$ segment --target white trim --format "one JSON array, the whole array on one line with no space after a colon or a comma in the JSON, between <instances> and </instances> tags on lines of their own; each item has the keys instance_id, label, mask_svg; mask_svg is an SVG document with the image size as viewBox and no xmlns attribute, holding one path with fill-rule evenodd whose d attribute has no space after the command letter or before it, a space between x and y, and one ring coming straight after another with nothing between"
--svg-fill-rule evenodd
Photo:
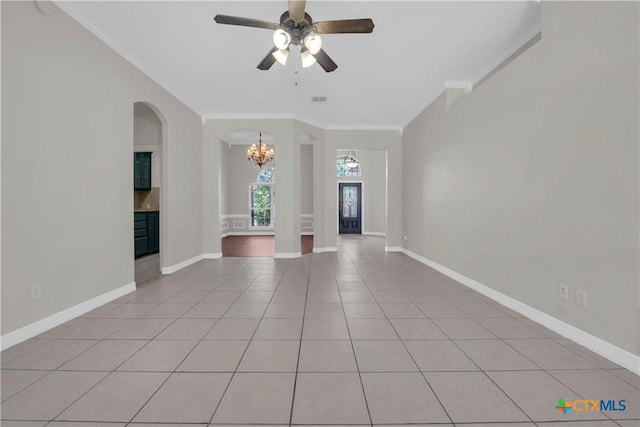
<instances>
[{"instance_id":1,"label":"white trim","mask_svg":"<svg viewBox=\"0 0 640 427\"><path fill-rule=\"evenodd\" d=\"M309 229L313 229L314 227L314 222L312 221L301 221L301 228ZM311 225L304 226L305 223L309 224Z\"/></svg>"},{"instance_id":2,"label":"white trim","mask_svg":"<svg viewBox=\"0 0 640 427\"><path fill-rule=\"evenodd\" d=\"M314 218L314 214L301 214L301 218Z\"/></svg>"},{"instance_id":3,"label":"white trim","mask_svg":"<svg viewBox=\"0 0 640 427\"><path fill-rule=\"evenodd\" d=\"M184 261L168 267L163 267L161 270L162 275L171 274L199 261L203 259L205 255L201 254L189 259Z\"/></svg>"},{"instance_id":4,"label":"white trim","mask_svg":"<svg viewBox=\"0 0 640 427\"><path fill-rule=\"evenodd\" d=\"M403 252L403 248L401 247L397 247L385 246L385 252Z\"/></svg>"},{"instance_id":5,"label":"white trim","mask_svg":"<svg viewBox=\"0 0 640 427\"><path fill-rule=\"evenodd\" d=\"M233 221L232 224L232 228L235 229L243 229L247 228L246 225L246 221ZM242 224L238 226L237 224Z\"/></svg>"},{"instance_id":6,"label":"white trim","mask_svg":"<svg viewBox=\"0 0 640 427\"><path fill-rule=\"evenodd\" d=\"M135 281L128 284L98 296L59 312L29 324L6 334L0 337L0 349L4 350L38 335L103 305L116 299L135 291L136 289Z\"/></svg>"},{"instance_id":7,"label":"white trim","mask_svg":"<svg viewBox=\"0 0 640 427\"><path fill-rule=\"evenodd\" d=\"M402 247L402 252L408 256L438 271L456 281L515 311L570 340L631 371L640 376L640 357L588 333L504 294L422 256Z\"/></svg>"},{"instance_id":8,"label":"white trim","mask_svg":"<svg viewBox=\"0 0 640 427\"><path fill-rule=\"evenodd\" d=\"M209 113L202 116L207 120L296 120L297 115L284 113L282 114L253 113L224 114Z\"/></svg>"},{"instance_id":9,"label":"white trim","mask_svg":"<svg viewBox=\"0 0 640 427\"><path fill-rule=\"evenodd\" d=\"M332 126L330 125L323 128L326 130L333 130L340 131L338 130L351 131L367 130L382 131L397 131L400 135L402 131L402 127L397 125L347 125L336 125Z\"/></svg>"},{"instance_id":10,"label":"white trim","mask_svg":"<svg viewBox=\"0 0 640 427\"><path fill-rule=\"evenodd\" d=\"M203 254L203 259L219 259L223 257L222 252L218 252L216 253L207 253Z\"/></svg>"},{"instance_id":11,"label":"white trim","mask_svg":"<svg viewBox=\"0 0 640 427\"><path fill-rule=\"evenodd\" d=\"M263 235L274 236L275 234L276 233L272 230L264 231L265 232L260 232L260 230L254 230L252 231L247 231L229 232L222 235L222 237L233 236L265 236Z\"/></svg>"},{"instance_id":12,"label":"white trim","mask_svg":"<svg viewBox=\"0 0 640 427\"><path fill-rule=\"evenodd\" d=\"M178 95L178 92L173 90L171 86L161 79L147 68L137 61L127 52L113 41L105 34L88 20L80 13L73 8L73 2L68 2L57 0L52 0L57 6L81 25L96 37L103 42L121 56L132 65L165 90L197 115L201 114L191 107L191 103L186 102L182 97Z\"/></svg>"},{"instance_id":13,"label":"white trim","mask_svg":"<svg viewBox=\"0 0 640 427\"><path fill-rule=\"evenodd\" d=\"M295 114L275 114L253 113L247 113L245 114L205 114L202 116L206 122L208 120L293 120L305 123L312 126L325 130L369 130L396 131L401 134L402 130L402 126L394 125L330 125L319 123L302 116Z\"/></svg>"},{"instance_id":14,"label":"white trim","mask_svg":"<svg viewBox=\"0 0 640 427\"><path fill-rule=\"evenodd\" d=\"M221 230L227 230L229 227L229 222L227 221L223 221L225 222L221 222Z\"/></svg>"},{"instance_id":15,"label":"white trim","mask_svg":"<svg viewBox=\"0 0 640 427\"><path fill-rule=\"evenodd\" d=\"M302 256L301 252L293 252L289 253L279 252L275 252L273 258L276 259L283 259L294 258L298 258Z\"/></svg>"},{"instance_id":16,"label":"white trim","mask_svg":"<svg viewBox=\"0 0 640 427\"><path fill-rule=\"evenodd\" d=\"M337 252L337 247L314 247L313 249L313 253L336 252Z\"/></svg>"},{"instance_id":17,"label":"white trim","mask_svg":"<svg viewBox=\"0 0 640 427\"><path fill-rule=\"evenodd\" d=\"M301 232L301 235L309 235L313 236L314 234L314 232L312 231L305 231Z\"/></svg>"},{"instance_id":18,"label":"white trim","mask_svg":"<svg viewBox=\"0 0 640 427\"><path fill-rule=\"evenodd\" d=\"M542 29L540 22L536 24L520 38L514 42L510 48L506 52L506 53L481 72L475 75L470 81L472 87L475 85L499 67L515 53L528 43L539 34L541 33Z\"/></svg>"},{"instance_id":19,"label":"white trim","mask_svg":"<svg viewBox=\"0 0 640 427\"><path fill-rule=\"evenodd\" d=\"M364 232L360 233L363 235L367 235L380 236L386 237L386 233L382 232L362 231Z\"/></svg>"},{"instance_id":20,"label":"white trim","mask_svg":"<svg viewBox=\"0 0 640 427\"><path fill-rule=\"evenodd\" d=\"M205 120L293 120L302 122L321 129L325 129L324 125L304 117L294 114L276 114L254 113L232 114L220 114L210 113L203 116Z\"/></svg>"},{"instance_id":21,"label":"white trim","mask_svg":"<svg viewBox=\"0 0 640 427\"><path fill-rule=\"evenodd\" d=\"M246 214L228 214L224 215L221 215L220 218L223 219L242 218L250 218L250 215Z\"/></svg>"},{"instance_id":22,"label":"white trim","mask_svg":"<svg viewBox=\"0 0 640 427\"><path fill-rule=\"evenodd\" d=\"M470 81L445 81L444 84L445 88L450 89L464 89L464 94L466 95L472 92L473 88L473 87Z\"/></svg>"}]
</instances>

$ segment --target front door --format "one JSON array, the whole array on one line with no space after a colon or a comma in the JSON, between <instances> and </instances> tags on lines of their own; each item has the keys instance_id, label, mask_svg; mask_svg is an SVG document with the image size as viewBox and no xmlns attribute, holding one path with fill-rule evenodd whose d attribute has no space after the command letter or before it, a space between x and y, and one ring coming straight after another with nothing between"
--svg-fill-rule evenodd
<instances>
[{"instance_id":1,"label":"front door","mask_svg":"<svg viewBox=\"0 0 640 427\"><path fill-rule=\"evenodd\" d=\"M339 183L339 234L361 234L361 183Z\"/></svg>"}]
</instances>

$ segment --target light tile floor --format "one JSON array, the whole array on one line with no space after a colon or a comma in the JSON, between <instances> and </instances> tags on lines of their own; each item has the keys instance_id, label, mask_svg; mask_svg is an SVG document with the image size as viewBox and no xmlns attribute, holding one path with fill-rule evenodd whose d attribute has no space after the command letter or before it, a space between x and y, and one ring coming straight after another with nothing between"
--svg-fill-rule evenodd
<instances>
[{"instance_id":1,"label":"light tile floor","mask_svg":"<svg viewBox=\"0 0 640 427\"><path fill-rule=\"evenodd\" d=\"M300 259L228 258L200 262L171 276L164 276L134 292L30 340L2 352L1 390L3 427L133 426L172 425L405 425L409 424L531 426L639 426L639 377L403 255L385 252L383 239L357 236L341 239L339 253L309 254ZM554 408L560 396L566 400L585 399L626 400L626 411L560 412Z\"/></svg>"}]
</instances>

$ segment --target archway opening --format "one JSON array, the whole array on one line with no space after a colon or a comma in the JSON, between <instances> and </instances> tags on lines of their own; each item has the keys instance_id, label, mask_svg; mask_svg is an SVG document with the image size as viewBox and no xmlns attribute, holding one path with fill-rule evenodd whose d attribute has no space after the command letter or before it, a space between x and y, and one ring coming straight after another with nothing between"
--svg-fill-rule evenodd
<instances>
[{"instance_id":1,"label":"archway opening","mask_svg":"<svg viewBox=\"0 0 640 427\"><path fill-rule=\"evenodd\" d=\"M133 232L135 268L135 282L138 287L151 283L161 276L163 237L161 222L164 213L161 207L164 203L163 185L162 156L166 135L164 122L153 107L144 102L135 102L134 107L133 170L134 178L133 185L134 189L133 202L134 228Z\"/></svg>"}]
</instances>

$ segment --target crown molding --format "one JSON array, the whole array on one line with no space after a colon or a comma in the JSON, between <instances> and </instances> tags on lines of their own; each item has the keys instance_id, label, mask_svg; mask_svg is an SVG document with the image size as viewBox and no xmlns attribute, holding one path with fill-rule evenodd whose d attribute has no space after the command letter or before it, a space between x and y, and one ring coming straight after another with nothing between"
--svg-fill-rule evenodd
<instances>
[{"instance_id":1,"label":"crown molding","mask_svg":"<svg viewBox=\"0 0 640 427\"><path fill-rule=\"evenodd\" d=\"M73 2L57 0L51 0L55 5L104 43L137 69L163 89L196 114L202 117L202 115L193 108L185 100L180 97L174 89L147 68L137 61L116 43L90 22L81 14L73 8Z\"/></svg>"},{"instance_id":2,"label":"crown molding","mask_svg":"<svg viewBox=\"0 0 640 427\"><path fill-rule=\"evenodd\" d=\"M470 81L445 81L444 84L445 88L450 89L464 89L464 91L465 95L466 95L472 92L473 88L473 87Z\"/></svg>"},{"instance_id":3,"label":"crown molding","mask_svg":"<svg viewBox=\"0 0 640 427\"><path fill-rule=\"evenodd\" d=\"M399 126L391 125L378 125L374 126L368 125L351 125L349 126L329 126L325 128L325 130L340 131L356 131L360 130L389 131L393 131L397 132L402 136L403 127Z\"/></svg>"},{"instance_id":4,"label":"crown molding","mask_svg":"<svg viewBox=\"0 0 640 427\"><path fill-rule=\"evenodd\" d=\"M294 120L300 122L325 130L369 130L392 131L396 131L402 134L403 129L401 126L393 125L352 125L347 126L335 125L328 125L316 122L306 117L295 114L284 113L278 114L255 113L237 114L223 114L211 113L202 115L203 125L209 120Z\"/></svg>"},{"instance_id":5,"label":"crown molding","mask_svg":"<svg viewBox=\"0 0 640 427\"><path fill-rule=\"evenodd\" d=\"M481 72L472 77L470 80L472 87L474 86L499 67L520 49L528 43L539 34L541 33L542 29L541 23L537 25L535 25L520 38L516 40L508 51L500 57Z\"/></svg>"}]
</instances>

